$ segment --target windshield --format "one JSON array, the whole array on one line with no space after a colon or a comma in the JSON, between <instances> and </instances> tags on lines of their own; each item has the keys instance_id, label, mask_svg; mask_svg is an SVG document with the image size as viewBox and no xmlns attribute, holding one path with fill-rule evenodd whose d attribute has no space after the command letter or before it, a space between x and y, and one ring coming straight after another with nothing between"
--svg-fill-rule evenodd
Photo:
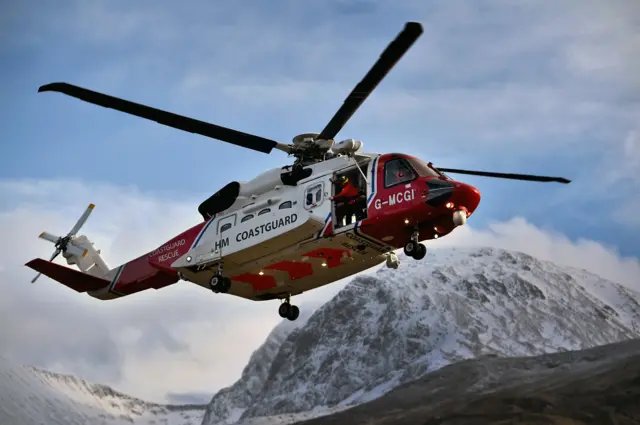
<instances>
[{"instance_id":1,"label":"windshield","mask_svg":"<svg viewBox=\"0 0 640 425\"><path fill-rule=\"evenodd\" d=\"M438 177L440 174L423 161L419 159L411 157L407 157L408 160L417 173L422 177Z\"/></svg>"}]
</instances>

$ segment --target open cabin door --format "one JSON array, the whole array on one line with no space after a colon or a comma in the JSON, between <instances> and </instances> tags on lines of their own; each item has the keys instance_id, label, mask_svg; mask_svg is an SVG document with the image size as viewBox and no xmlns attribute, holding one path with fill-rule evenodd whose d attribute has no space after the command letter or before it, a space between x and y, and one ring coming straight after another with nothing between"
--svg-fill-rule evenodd
<instances>
[{"instance_id":1,"label":"open cabin door","mask_svg":"<svg viewBox=\"0 0 640 425\"><path fill-rule=\"evenodd\" d=\"M339 170L334 173L332 178L331 191L333 197L335 197L332 202L333 233L341 233L354 228L356 223L367 218L367 198L368 180L370 177L369 169L371 162L371 158L366 158L360 160L352 165ZM352 186L345 192L352 192L343 197L339 196L345 186ZM342 184L339 179L343 176L347 178L346 184Z\"/></svg>"}]
</instances>

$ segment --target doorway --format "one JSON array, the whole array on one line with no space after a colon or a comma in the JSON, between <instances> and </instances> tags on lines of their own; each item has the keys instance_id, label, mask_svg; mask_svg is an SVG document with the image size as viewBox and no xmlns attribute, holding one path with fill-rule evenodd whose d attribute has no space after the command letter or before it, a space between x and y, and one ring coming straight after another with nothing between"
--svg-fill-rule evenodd
<instances>
[{"instance_id":1,"label":"doorway","mask_svg":"<svg viewBox=\"0 0 640 425\"><path fill-rule=\"evenodd\" d=\"M355 166L335 172L332 179L332 191L334 198L333 203L334 229L339 229L356 223L367 218L367 182L363 175L367 175L368 163L359 163L360 170ZM355 188L357 193L349 196L337 197L345 186L350 185ZM346 184L339 182L342 175L348 179Z\"/></svg>"}]
</instances>

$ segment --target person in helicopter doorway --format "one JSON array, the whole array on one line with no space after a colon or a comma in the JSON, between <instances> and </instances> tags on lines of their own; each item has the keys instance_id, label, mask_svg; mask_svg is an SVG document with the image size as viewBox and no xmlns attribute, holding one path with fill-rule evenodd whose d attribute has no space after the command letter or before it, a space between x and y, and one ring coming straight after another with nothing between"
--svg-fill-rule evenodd
<instances>
[{"instance_id":1,"label":"person in helicopter doorway","mask_svg":"<svg viewBox=\"0 0 640 425\"><path fill-rule=\"evenodd\" d=\"M344 225L348 225L352 223L352 216L356 216L356 221L360 219L361 213L355 203L358 199L360 195L360 191L356 185L345 175L340 175L333 183L337 185L336 190L340 191L333 197L331 199L336 201L336 208L340 203L341 217L337 217L339 221L344 220Z\"/></svg>"}]
</instances>

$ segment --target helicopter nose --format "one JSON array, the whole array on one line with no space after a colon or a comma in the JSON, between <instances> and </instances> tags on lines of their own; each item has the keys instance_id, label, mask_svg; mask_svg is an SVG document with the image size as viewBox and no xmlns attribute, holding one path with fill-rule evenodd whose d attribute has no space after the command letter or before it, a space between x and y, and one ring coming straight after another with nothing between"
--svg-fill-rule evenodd
<instances>
[{"instance_id":1,"label":"helicopter nose","mask_svg":"<svg viewBox=\"0 0 640 425\"><path fill-rule=\"evenodd\" d=\"M474 187L470 185L462 183L459 183L459 187L457 187L457 204L462 207L466 208L470 216L477 208L479 204L481 199L481 195L479 191Z\"/></svg>"}]
</instances>

